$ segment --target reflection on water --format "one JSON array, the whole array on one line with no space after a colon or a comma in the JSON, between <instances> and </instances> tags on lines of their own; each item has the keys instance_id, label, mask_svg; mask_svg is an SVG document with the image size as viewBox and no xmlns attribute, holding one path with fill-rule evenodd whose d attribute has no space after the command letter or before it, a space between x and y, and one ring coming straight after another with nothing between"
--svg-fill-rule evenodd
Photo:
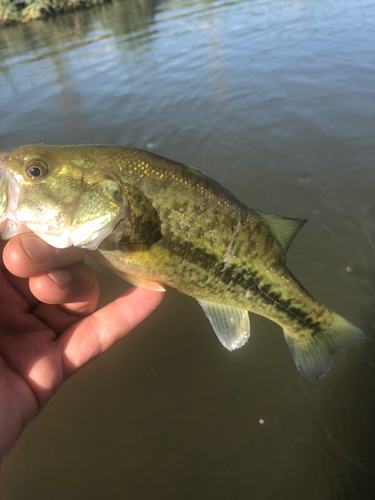
<instances>
[{"instance_id":1,"label":"reflection on water","mask_svg":"<svg viewBox=\"0 0 375 500\"><path fill-rule=\"evenodd\" d=\"M112 4L0 30L0 150L31 142L78 143L118 143L140 147L198 167L219 181L250 206L269 212L310 219L288 253L290 268L314 296L371 334L374 330L375 226L374 208L375 62L373 55L374 8L370 1L248 1L236 2L187 0L169 1L115 0ZM372 343L339 353L328 376L318 384L308 383L297 373L278 326L253 315L251 340L238 353L223 352L196 302L169 290L164 304L140 329L67 383L23 437L1 472L0 497L5 499L90 498L283 499L369 499L373 490L375 437L373 423L374 349ZM103 287L102 304L119 295L127 285L107 271L95 266Z\"/></svg>"}]
</instances>

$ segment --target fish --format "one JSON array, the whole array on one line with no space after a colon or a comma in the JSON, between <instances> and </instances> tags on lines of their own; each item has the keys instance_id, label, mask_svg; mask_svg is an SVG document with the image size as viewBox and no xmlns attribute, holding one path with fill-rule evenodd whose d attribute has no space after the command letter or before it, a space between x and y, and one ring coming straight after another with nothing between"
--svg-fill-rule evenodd
<instances>
[{"instance_id":1,"label":"fish","mask_svg":"<svg viewBox=\"0 0 375 500\"><path fill-rule=\"evenodd\" d=\"M0 234L4 240L25 232L32 232L54 247L66 248L72 245L83 248L87 254L132 284L164 292L166 286L197 299L222 345L230 351L242 347L250 337L249 311L267 318L280 325L298 370L310 381L321 379L330 368L334 354L342 349L369 339L365 332L314 299L286 267L286 253L292 241L307 220L284 217L249 208L220 184L199 170L140 149L108 145L60 145L40 143L22 146L0 154Z\"/></svg>"}]
</instances>

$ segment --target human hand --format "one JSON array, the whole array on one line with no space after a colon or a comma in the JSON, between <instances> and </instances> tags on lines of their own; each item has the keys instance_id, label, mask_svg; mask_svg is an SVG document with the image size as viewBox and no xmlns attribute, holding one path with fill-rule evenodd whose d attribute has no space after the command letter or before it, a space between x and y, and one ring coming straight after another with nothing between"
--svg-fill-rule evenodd
<instances>
[{"instance_id":1,"label":"human hand","mask_svg":"<svg viewBox=\"0 0 375 500\"><path fill-rule=\"evenodd\" d=\"M96 311L99 297L99 286L93 271L85 264L83 251L73 247L64 250L53 248L32 233L12 238L8 243L0 242L0 251L3 257L0 262L0 464L4 461L24 429L39 413L65 380L86 364L94 359L141 323L162 301L164 294L142 288L133 288L112 303Z\"/></svg>"}]
</instances>

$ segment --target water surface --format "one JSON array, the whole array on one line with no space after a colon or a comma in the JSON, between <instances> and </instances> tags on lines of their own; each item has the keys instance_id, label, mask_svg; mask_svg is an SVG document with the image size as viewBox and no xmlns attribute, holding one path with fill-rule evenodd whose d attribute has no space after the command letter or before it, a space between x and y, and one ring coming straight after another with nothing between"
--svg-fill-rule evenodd
<instances>
[{"instance_id":1,"label":"water surface","mask_svg":"<svg viewBox=\"0 0 375 500\"><path fill-rule=\"evenodd\" d=\"M288 252L288 265L309 291L318 299L373 335L374 329L375 266L374 207L375 110L374 5L372 1L260 0L237 2L185 0L175 1L125 0L88 10L0 30L0 150L28 143L115 143L140 147L204 170L253 208L282 215L310 219ZM168 290L165 302L139 329L69 381L25 433L1 471L0 497L5 500L107 498L128 498L293 500L372 499L375 457L374 408L374 348L372 342L339 353L327 377L315 385L299 376L278 326L252 314L252 335L244 349L228 354L217 341L196 301ZM121 294L128 285L107 271L95 266L102 285L102 305Z\"/></svg>"}]
</instances>

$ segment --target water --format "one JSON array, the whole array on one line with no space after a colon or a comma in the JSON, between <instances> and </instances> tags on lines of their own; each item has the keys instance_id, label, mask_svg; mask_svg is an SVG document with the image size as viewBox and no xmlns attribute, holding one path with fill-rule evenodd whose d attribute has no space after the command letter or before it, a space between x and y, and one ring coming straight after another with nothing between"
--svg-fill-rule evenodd
<instances>
[{"instance_id":1,"label":"water","mask_svg":"<svg viewBox=\"0 0 375 500\"><path fill-rule=\"evenodd\" d=\"M116 143L135 146L196 166L223 184L248 205L269 212L310 219L288 252L289 267L315 297L373 335L374 327L375 266L374 207L375 108L374 3L369 1L284 0L231 2L187 0L164 2L130 0L0 30L0 149L7 150L18 145L36 142L69 143ZM299 376L278 326L257 316L251 316L252 334L248 344L237 352L227 353L217 341L196 301L169 290L164 304L134 333L71 379L24 434L1 471L0 499L9 500L39 499L124 498L295 500L371 498L374 488L374 348L372 342L339 353L327 377L315 385ZM102 305L120 294L127 284L95 265L102 287Z\"/></svg>"}]
</instances>

